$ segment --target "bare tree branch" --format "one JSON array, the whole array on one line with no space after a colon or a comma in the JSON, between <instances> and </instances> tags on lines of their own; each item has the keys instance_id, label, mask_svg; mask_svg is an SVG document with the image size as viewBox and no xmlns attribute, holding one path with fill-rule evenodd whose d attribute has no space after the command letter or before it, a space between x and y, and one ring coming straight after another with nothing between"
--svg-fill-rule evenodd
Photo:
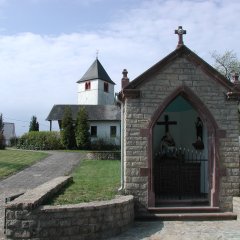
<instances>
[{"instance_id":1,"label":"bare tree branch","mask_svg":"<svg viewBox=\"0 0 240 240\"><path fill-rule=\"evenodd\" d=\"M228 79L231 80L231 78L233 73L239 73L240 71L240 62L237 57L236 53L235 53L231 50L232 51L227 51L222 55L214 51L211 53L211 57L215 60L214 67L222 74Z\"/></svg>"}]
</instances>

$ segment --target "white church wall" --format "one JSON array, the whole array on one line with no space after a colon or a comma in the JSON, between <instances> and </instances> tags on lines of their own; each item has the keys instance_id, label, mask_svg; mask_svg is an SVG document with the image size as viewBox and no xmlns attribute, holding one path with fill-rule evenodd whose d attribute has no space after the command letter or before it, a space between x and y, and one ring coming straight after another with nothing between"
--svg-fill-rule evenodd
<instances>
[{"instance_id":1,"label":"white church wall","mask_svg":"<svg viewBox=\"0 0 240 240\"><path fill-rule=\"evenodd\" d=\"M91 121L90 124L90 130L92 125L97 127L97 136L95 137L91 137L91 141L93 142L98 140L100 139L104 139L106 142L117 145L120 145L120 120L119 122L113 121L107 121L103 122L99 121ZM110 134L110 127L112 126L116 126L116 136L114 137L113 138Z\"/></svg>"},{"instance_id":2,"label":"white church wall","mask_svg":"<svg viewBox=\"0 0 240 240\"><path fill-rule=\"evenodd\" d=\"M16 137L15 129L15 125L14 123L4 122L3 134L5 138L5 142L8 147L10 144L10 139Z\"/></svg>"},{"instance_id":3,"label":"white church wall","mask_svg":"<svg viewBox=\"0 0 240 240\"><path fill-rule=\"evenodd\" d=\"M98 103L98 81L100 80L91 80L91 89L89 90L85 90L85 82L80 82L78 85L78 104L85 105L97 105Z\"/></svg>"},{"instance_id":4,"label":"white church wall","mask_svg":"<svg viewBox=\"0 0 240 240\"><path fill-rule=\"evenodd\" d=\"M87 82L80 82L78 85L78 104L87 105L110 105L114 104L114 85L109 83L108 84L108 92L105 92L104 89L104 81L97 79L93 80L90 80L91 84L91 88L89 90L85 90L85 83Z\"/></svg>"},{"instance_id":5,"label":"white church wall","mask_svg":"<svg viewBox=\"0 0 240 240\"><path fill-rule=\"evenodd\" d=\"M110 105L114 104L114 85L109 83L108 84L108 92L105 92L104 89L104 81L100 81L102 80L98 81L98 104L103 105Z\"/></svg>"}]
</instances>

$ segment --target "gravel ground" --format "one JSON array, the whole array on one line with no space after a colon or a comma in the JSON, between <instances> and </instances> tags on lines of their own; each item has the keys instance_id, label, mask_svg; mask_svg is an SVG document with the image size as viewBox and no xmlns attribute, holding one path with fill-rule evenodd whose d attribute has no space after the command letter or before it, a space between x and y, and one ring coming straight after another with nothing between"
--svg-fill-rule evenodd
<instances>
[{"instance_id":1,"label":"gravel ground","mask_svg":"<svg viewBox=\"0 0 240 240\"><path fill-rule=\"evenodd\" d=\"M162 222L158 221L152 222L135 222L132 228L118 236L107 239L110 240L240 240L240 221L166 221Z\"/></svg>"}]
</instances>

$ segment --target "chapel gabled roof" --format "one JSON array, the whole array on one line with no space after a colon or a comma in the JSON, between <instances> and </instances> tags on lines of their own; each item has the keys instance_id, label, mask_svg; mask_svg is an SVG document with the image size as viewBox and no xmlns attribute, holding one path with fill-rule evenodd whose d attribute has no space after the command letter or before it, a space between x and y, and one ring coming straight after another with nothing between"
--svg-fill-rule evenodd
<instances>
[{"instance_id":1,"label":"chapel gabled roof","mask_svg":"<svg viewBox=\"0 0 240 240\"><path fill-rule=\"evenodd\" d=\"M120 109L117 105L87 105L67 104L59 104L53 106L47 118L45 119L48 121L57 121L62 120L64 113L64 111L66 107L70 107L70 108L72 112L72 116L73 120L76 120L80 107L84 107L86 110L88 114L88 120L91 121L119 121L121 120L121 116Z\"/></svg>"},{"instance_id":2,"label":"chapel gabled roof","mask_svg":"<svg viewBox=\"0 0 240 240\"><path fill-rule=\"evenodd\" d=\"M107 82L115 85L115 84L111 79L98 59L96 59L87 71L79 81L76 82L78 83L90 80L99 79L100 79Z\"/></svg>"},{"instance_id":3,"label":"chapel gabled roof","mask_svg":"<svg viewBox=\"0 0 240 240\"><path fill-rule=\"evenodd\" d=\"M147 70L137 77L126 86L122 90L134 89L138 88L139 85L146 81L147 81L147 79L158 71L162 69L173 61L177 58L183 56L200 69L204 72L210 77L230 91L234 86L235 85L231 82L221 74L214 68L187 47L185 45L181 45L175 50Z\"/></svg>"}]
</instances>

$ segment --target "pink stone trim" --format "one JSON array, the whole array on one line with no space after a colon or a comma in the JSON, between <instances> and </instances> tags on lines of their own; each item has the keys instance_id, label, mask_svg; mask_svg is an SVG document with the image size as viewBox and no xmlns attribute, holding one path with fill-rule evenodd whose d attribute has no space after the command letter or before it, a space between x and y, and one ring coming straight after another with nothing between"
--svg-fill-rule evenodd
<instances>
[{"instance_id":1,"label":"pink stone trim","mask_svg":"<svg viewBox=\"0 0 240 240\"><path fill-rule=\"evenodd\" d=\"M153 176L152 157L152 136L153 128L158 119L163 113L166 107L179 95L189 101L198 113L204 124L207 128L208 132L208 147L209 151L208 155L209 161L209 183L210 187L209 192L210 197L209 201L211 206L217 207L219 204L219 178L220 174L219 161L219 148L218 137L222 137L225 135L224 131L219 128L212 114L204 104L195 94L188 86L182 85L176 89L160 104L158 108L153 115L149 123L148 128L148 166L149 170L148 181L148 207L154 207L155 205L154 180Z\"/></svg>"},{"instance_id":2,"label":"pink stone trim","mask_svg":"<svg viewBox=\"0 0 240 240\"><path fill-rule=\"evenodd\" d=\"M149 174L149 169L147 168L140 168L140 176L148 176Z\"/></svg>"},{"instance_id":3,"label":"pink stone trim","mask_svg":"<svg viewBox=\"0 0 240 240\"><path fill-rule=\"evenodd\" d=\"M140 136L143 137L147 137L149 133L149 129L140 129Z\"/></svg>"},{"instance_id":4,"label":"pink stone trim","mask_svg":"<svg viewBox=\"0 0 240 240\"><path fill-rule=\"evenodd\" d=\"M136 89L124 89L122 90L123 96L123 98L139 98L140 96L140 90Z\"/></svg>"}]
</instances>

